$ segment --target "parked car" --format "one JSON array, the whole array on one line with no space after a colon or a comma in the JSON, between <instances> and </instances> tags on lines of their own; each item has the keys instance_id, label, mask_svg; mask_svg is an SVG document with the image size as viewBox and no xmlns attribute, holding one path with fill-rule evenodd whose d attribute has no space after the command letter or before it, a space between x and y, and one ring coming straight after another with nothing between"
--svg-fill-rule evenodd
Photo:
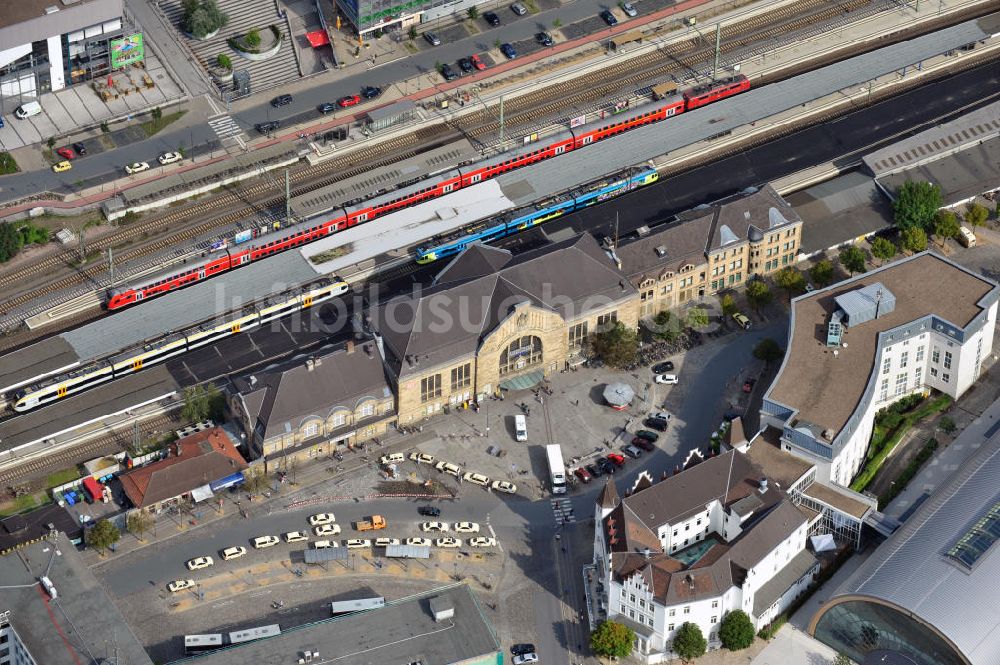
<instances>
[{"instance_id":1,"label":"parked car","mask_svg":"<svg viewBox=\"0 0 1000 665\"><path fill-rule=\"evenodd\" d=\"M189 560L186 564L189 570L196 570L206 568L215 564L211 556L202 556Z\"/></svg>"},{"instance_id":2,"label":"parked car","mask_svg":"<svg viewBox=\"0 0 1000 665\"><path fill-rule=\"evenodd\" d=\"M657 433L646 430L640 430L636 432L636 436L647 439L649 441L654 443L658 440L659 436Z\"/></svg>"},{"instance_id":3,"label":"parked car","mask_svg":"<svg viewBox=\"0 0 1000 665\"><path fill-rule=\"evenodd\" d=\"M196 585L195 584L194 580L176 580L169 583L167 587L170 592L175 592L190 588Z\"/></svg>"},{"instance_id":4,"label":"parked car","mask_svg":"<svg viewBox=\"0 0 1000 665\"><path fill-rule=\"evenodd\" d=\"M617 469L616 465L607 458L602 457L598 459L596 463L602 471L604 473L613 475Z\"/></svg>"},{"instance_id":5,"label":"parked car","mask_svg":"<svg viewBox=\"0 0 1000 665\"><path fill-rule=\"evenodd\" d=\"M284 534L285 541L288 543L307 541L309 537L308 533L304 531L292 531Z\"/></svg>"},{"instance_id":6,"label":"parked car","mask_svg":"<svg viewBox=\"0 0 1000 665\"><path fill-rule=\"evenodd\" d=\"M508 43L505 43L501 45L500 49L504 56L510 59L514 59L517 55L516 51L512 45Z\"/></svg>"},{"instance_id":7,"label":"parked car","mask_svg":"<svg viewBox=\"0 0 1000 665\"><path fill-rule=\"evenodd\" d=\"M421 451L415 451L409 454L409 460L419 463L428 464L433 464L435 459L432 455L420 452Z\"/></svg>"},{"instance_id":8,"label":"parked car","mask_svg":"<svg viewBox=\"0 0 1000 665\"><path fill-rule=\"evenodd\" d=\"M82 156L87 154L87 150L85 144L81 142L77 142L72 145L72 148L76 151L78 155Z\"/></svg>"},{"instance_id":9,"label":"parked car","mask_svg":"<svg viewBox=\"0 0 1000 665\"><path fill-rule=\"evenodd\" d=\"M252 543L255 549L261 549L271 547L279 543L281 539L273 535L266 535L264 536L259 536L253 539Z\"/></svg>"},{"instance_id":10,"label":"parked car","mask_svg":"<svg viewBox=\"0 0 1000 665\"><path fill-rule=\"evenodd\" d=\"M342 108L347 108L359 104L362 98L358 95L349 95L343 97L338 100L338 105Z\"/></svg>"},{"instance_id":11,"label":"parked car","mask_svg":"<svg viewBox=\"0 0 1000 665\"><path fill-rule=\"evenodd\" d=\"M554 40L550 34L544 31L543 31L536 34L536 39L539 44L545 47L550 47L554 45Z\"/></svg>"},{"instance_id":12,"label":"parked car","mask_svg":"<svg viewBox=\"0 0 1000 665\"><path fill-rule=\"evenodd\" d=\"M435 539L435 546L442 548L459 548L462 544L462 540L457 538L449 537L443 537Z\"/></svg>"},{"instance_id":13,"label":"parked car","mask_svg":"<svg viewBox=\"0 0 1000 665\"><path fill-rule=\"evenodd\" d=\"M380 457L379 462L382 466L387 466L391 464L399 464L404 462L406 458L402 453L391 453Z\"/></svg>"},{"instance_id":14,"label":"parked car","mask_svg":"<svg viewBox=\"0 0 1000 665\"><path fill-rule=\"evenodd\" d=\"M497 27L502 23L499 17L496 13L491 11L486 11L483 15L484 20L492 27Z\"/></svg>"},{"instance_id":15,"label":"parked car","mask_svg":"<svg viewBox=\"0 0 1000 665\"><path fill-rule=\"evenodd\" d=\"M477 54L473 54L469 58L471 62L476 70L481 71L487 69L487 66L481 59Z\"/></svg>"},{"instance_id":16,"label":"parked car","mask_svg":"<svg viewBox=\"0 0 1000 665\"><path fill-rule=\"evenodd\" d=\"M459 74L447 63L443 63L440 68L440 72L443 78L447 81L451 81L458 78Z\"/></svg>"},{"instance_id":17,"label":"parked car","mask_svg":"<svg viewBox=\"0 0 1000 665\"><path fill-rule=\"evenodd\" d=\"M334 513L318 513L320 514L315 514L309 517L308 521L310 526L314 526L330 524L336 521Z\"/></svg>"},{"instance_id":18,"label":"parked car","mask_svg":"<svg viewBox=\"0 0 1000 665\"><path fill-rule=\"evenodd\" d=\"M391 545L400 545L400 540L396 538L386 537L382 537L375 540L375 547L387 547Z\"/></svg>"},{"instance_id":19,"label":"parked car","mask_svg":"<svg viewBox=\"0 0 1000 665\"><path fill-rule=\"evenodd\" d=\"M604 473L597 464L593 463L588 464L584 467L591 476L595 478L601 477Z\"/></svg>"},{"instance_id":20,"label":"parked car","mask_svg":"<svg viewBox=\"0 0 1000 665\"><path fill-rule=\"evenodd\" d=\"M320 549L335 548L340 546L337 542L328 540L318 540L313 542L313 549Z\"/></svg>"},{"instance_id":21,"label":"parked car","mask_svg":"<svg viewBox=\"0 0 1000 665\"><path fill-rule=\"evenodd\" d=\"M538 657L534 652L520 655L514 657L512 661L512 665L528 665L540 662L539 661Z\"/></svg>"},{"instance_id":22,"label":"parked car","mask_svg":"<svg viewBox=\"0 0 1000 665\"><path fill-rule=\"evenodd\" d=\"M248 550L244 547L240 546L234 546L222 550L222 559L226 561L238 558L244 556Z\"/></svg>"},{"instance_id":23,"label":"parked car","mask_svg":"<svg viewBox=\"0 0 1000 665\"><path fill-rule=\"evenodd\" d=\"M314 534L319 537L337 535L341 533L341 527L337 524L324 524L314 527Z\"/></svg>"},{"instance_id":24,"label":"parked car","mask_svg":"<svg viewBox=\"0 0 1000 665\"><path fill-rule=\"evenodd\" d=\"M527 8L520 2L516 2L509 6L513 12L519 16L523 16L527 14Z\"/></svg>"},{"instance_id":25,"label":"parked car","mask_svg":"<svg viewBox=\"0 0 1000 665\"><path fill-rule=\"evenodd\" d=\"M64 160L52 166L52 171L56 173L61 173L72 169L72 163Z\"/></svg>"},{"instance_id":26,"label":"parked car","mask_svg":"<svg viewBox=\"0 0 1000 665\"><path fill-rule=\"evenodd\" d=\"M609 26L613 26L617 25L618 21L617 19L611 11L606 9L601 12L600 16Z\"/></svg>"},{"instance_id":27,"label":"parked car","mask_svg":"<svg viewBox=\"0 0 1000 665\"><path fill-rule=\"evenodd\" d=\"M178 162L182 160L183 156L178 152L167 152L162 154L157 158L159 163L162 165L166 165Z\"/></svg>"},{"instance_id":28,"label":"parked car","mask_svg":"<svg viewBox=\"0 0 1000 665\"><path fill-rule=\"evenodd\" d=\"M670 421L672 417L670 413L663 411L659 411L650 413L649 417L654 418L662 419L663 420Z\"/></svg>"},{"instance_id":29,"label":"parked car","mask_svg":"<svg viewBox=\"0 0 1000 665\"><path fill-rule=\"evenodd\" d=\"M256 131L261 134L267 134L276 130L280 128L280 120L273 120L268 122L258 123L255 126Z\"/></svg>"},{"instance_id":30,"label":"parked car","mask_svg":"<svg viewBox=\"0 0 1000 665\"><path fill-rule=\"evenodd\" d=\"M349 539L345 541L345 547L350 549L367 548L371 547L371 541L367 539Z\"/></svg>"},{"instance_id":31,"label":"parked car","mask_svg":"<svg viewBox=\"0 0 1000 665\"><path fill-rule=\"evenodd\" d=\"M458 477L461 475L461 467L452 463L441 460L435 466L436 470Z\"/></svg>"},{"instance_id":32,"label":"parked car","mask_svg":"<svg viewBox=\"0 0 1000 665\"><path fill-rule=\"evenodd\" d=\"M317 106L317 111L324 115L330 113L335 112L337 108L336 104L332 102L326 102Z\"/></svg>"},{"instance_id":33,"label":"parked car","mask_svg":"<svg viewBox=\"0 0 1000 665\"><path fill-rule=\"evenodd\" d=\"M293 99L292 95L288 94L283 94L273 98L270 102L272 106L276 108L284 106L292 103Z\"/></svg>"},{"instance_id":34,"label":"parked car","mask_svg":"<svg viewBox=\"0 0 1000 665\"><path fill-rule=\"evenodd\" d=\"M583 467L577 467L573 472L583 483L587 483L591 481L592 475Z\"/></svg>"},{"instance_id":35,"label":"parked car","mask_svg":"<svg viewBox=\"0 0 1000 665\"><path fill-rule=\"evenodd\" d=\"M473 522L456 522L453 526L454 531L462 533L480 533L480 524Z\"/></svg>"},{"instance_id":36,"label":"parked car","mask_svg":"<svg viewBox=\"0 0 1000 665\"><path fill-rule=\"evenodd\" d=\"M151 168L147 162L135 162L125 166L125 170L127 174L133 174L137 173L142 172Z\"/></svg>"},{"instance_id":37,"label":"parked car","mask_svg":"<svg viewBox=\"0 0 1000 665\"><path fill-rule=\"evenodd\" d=\"M667 430L668 425L668 421L663 419L650 417L651 418L646 418L643 422L644 425L651 428L662 432Z\"/></svg>"},{"instance_id":38,"label":"parked car","mask_svg":"<svg viewBox=\"0 0 1000 665\"><path fill-rule=\"evenodd\" d=\"M439 508L432 506L420 506L418 509L418 514L425 516L432 517L438 517L441 515L441 511Z\"/></svg>"},{"instance_id":39,"label":"parked car","mask_svg":"<svg viewBox=\"0 0 1000 665\"><path fill-rule=\"evenodd\" d=\"M482 486L488 486L490 481L489 478L482 474L472 472L468 472L464 474L463 479L467 482L477 485Z\"/></svg>"},{"instance_id":40,"label":"parked car","mask_svg":"<svg viewBox=\"0 0 1000 665\"><path fill-rule=\"evenodd\" d=\"M475 537L469 540L468 543L471 547L495 547L497 543L496 539L492 537L484 537Z\"/></svg>"},{"instance_id":41,"label":"parked car","mask_svg":"<svg viewBox=\"0 0 1000 665\"><path fill-rule=\"evenodd\" d=\"M535 652L536 648L534 644L526 643L512 645L510 649L511 654L515 656Z\"/></svg>"},{"instance_id":42,"label":"parked car","mask_svg":"<svg viewBox=\"0 0 1000 665\"><path fill-rule=\"evenodd\" d=\"M442 522L438 521L432 522L423 522L421 525L421 530L425 532L436 531L446 532L449 531L449 527L447 523Z\"/></svg>"},{"instance_id":43,"label":"parked car","mask_svg":"<svg viewBox=\"0 0 1000 665\"><path fill-rule=\"evenodd\" d=\"M612 462L615 466L621 467L625 465L626 460L622 455L615 453L609 453L606 457L606 459Z\"/></svg>"},{"instance_id":44,"label":"parked car","mask_svg":"<svg viewBox=\"0 0 1000 665\"><path fill-rule=\"evenodd\" d=\"M515 484L505 480L497 480L492 482L491 486L494 490L510 494L514 494L517 488Z\"/></svg>"},{"instance_id":45,"label":"parked car","mask_svg":"<svg viewBox=\"0 0 1000 665\"><path fill-rule=\"evenodd\" d=\"M466 57L467 58L460 58L457 62L458 65L463 74L472 72L474 68L472 63L470 59Z\"/></svg>"},{"instance_id":46,"label":"parked car","mask_svg":"<svg viewBox=\"0 0 1000 665\"><path fill-rule=\"evenodd\" d=\"M636 459L640 458L642 455L642 450L635 446L630 444L628 444L621 447L622 452L629 457Z\"/></svg>"},{"instance_id":47,"label":"parked car","mask_svg":"<svg viewBox=\"0 0 1000 665\"><path fill-rule=\"evenodd\" d=\"M655 374L660 374L672 372L674 371L674 363L671 361L664 361L653 366L651 371Z\"/></svg>"},{"instance_id":48,"label":"parked car","mask_svg":"<svg viewBox=\"0 0 1000 665\"><path fill-rule=\"evenodd\" d=\"M61 147L56 149L56 153L67 160L71 160L75 158L76 155L72 149L67 147Z\"/></svg>"},{"instance_id":49,"label":"parked car","mask_svg":"<svg viewBox=\"0 0 1000 665\"><path fill-rule=\"evenodd\" d=\"M661 384L673 385L678 383L678 377L674 374L658 374L655 378L655 382Z\"/></svg>"},{"instance_id":50,"label":"parked car","mask_svg":"<svg viewBox=\"0 0 1000 665\"><path fill-rule=\"evenodd\" d=\"M751 327L751 322L748 317L741 313L737 312L732 315L733 318L736 323L745 330L749 330Z\"/></svg>"},{"instance_id":51,"label":"parked car","mask_svg":"<svg viewBox=\"0 0 1000 665\"><path fill-rule=\"evenodd\" d=\"M756 378L750 378L745 381L742 388L744 393L751 393L756 382Z\"/></svg>"},{"instance_id":52,"label":"parked car","mask_svg":"<svg viewBox=\"0 0 1000 665\"><path fill-rule=\"evenodd\" d=\"M382 92L382 90L380 87L372 86L364 86L361 90L361 94L365 99L369 100L377 98Z\"/></svg>"},{"instance_id":53,"label":"parked car","mask_svg":"<svg viewBox=\"0 0 1000 665\"><path fill-rule=\"evenodd\" d=\"M426 41L432 46L440 46L441 42L440 38L436 34L432 32L425 32L423 36Z\"/></svg>"},{"instance_id":54,"label":"parked car","mask_svg":"<svg viewBox=\"0 0 1000 665\"><path fill-rule=\"evenodd\" d=\"M625 14L630 17L635 17L639 14L636 8L631 2L623 2L620 6Z\"/></svg>"},{"instance_id":55,"label":"parked car","mask_svg":"<svg viewBox=\"0 0 1000 665\"><path fill-rule=\"evenodd\" d=\"M653 452L656 448L654 443L645 438L636 436L631 442L633 446L636 446L648 452Z\"/></svg>"},{"instance_id":56,"label":"parked car","mask_svg":"<svg viewBox=\"0 0 1000 665\"><path fill-rule=\"evenodd\" d=\"M413 546L431 547L432 542L429 538L415 537L411 537L406 539L406 545Z\"/></svg>"}]
</instances>

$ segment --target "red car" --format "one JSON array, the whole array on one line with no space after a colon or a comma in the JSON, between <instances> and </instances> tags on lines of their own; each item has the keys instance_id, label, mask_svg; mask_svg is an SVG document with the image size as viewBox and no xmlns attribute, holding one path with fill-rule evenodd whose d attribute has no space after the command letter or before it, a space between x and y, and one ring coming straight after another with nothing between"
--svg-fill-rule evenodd
<instances>
[{"instance_id":1,"label":"red car","mask_svg":"<svg viewBox=\"0 0 1000 665\"><path fill-rule=\"evenodd\" d=\"M487 69L486 63L485 65L478 55L474 54L469 58L475 69L481 71Z\"/></svg>"},{"instance_id":2,"label":"red car","mask_svg":"<svg viewBox=\"0 0 1000 665\"><path fill-rule=\"evenodd\" d=\"M68 160L74 159L76 155L72 149L67 147L61 147L56 149L56 153L60 156Z\"/></svg>"},{"instance_id":3,"label":"red car","mask_svg":"<svg viewBox=\"0 0 1000 665\"><path fill-rule=\"evenodd\" d=\"M748 393L752 392L754 386L756 382L756 379L752 378L746 381L743 385L743 392Z\"/></svg>"},{"instance_id":4,"label":"red car","mask_svg":"<svg viewBox=\"0 0 1000 665\"><path fill-rule=\"evenodd\" d=\"M338 100L338 104L341 108L345 108L356 105L361 101L361 97L358 95L351 95L343 97Z\"/></svg>"},{"instance_id":5,"label":"red car","mask_svg":"<svg viewBox=\"0 0 1000 665\"><path fill-rule=\"evenodd\" d=\"M612 453L607 455L607 459L614 463L616 466L621 467L625 465L626 459L621 455L616 453Z\"/></svg>"},{"instance_id":6,"label":"red car","mask_svg":"<svg viewBox=\"0 0 1000 665\"><path fill-rule=\"evenodd\" d=\"M592 476L584 467L580 467L574 470L574 474L584 483L590 482Z\"/></svg>"}]
</instances>

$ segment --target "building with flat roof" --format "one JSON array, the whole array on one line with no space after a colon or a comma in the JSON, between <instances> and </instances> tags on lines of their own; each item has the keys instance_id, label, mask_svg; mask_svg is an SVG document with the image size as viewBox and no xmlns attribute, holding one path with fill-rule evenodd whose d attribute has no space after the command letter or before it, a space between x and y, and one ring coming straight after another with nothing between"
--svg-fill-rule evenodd
<instances>
[{"instance_id":1,"label":"building with flat roof","mask_svg":"<svg viewBox=\"0 0 1000 665\"><path fill-rule=\"evenodd\" d=\"M640 293L640 317L649 317L661 312L730 288L741 288L751 276L771 274L787 266L795 265L801 242L802 220L791 206L769 184L759 188L754 188L678 214L676 220L640 239L623 244L615 250L621 269Z\"/></svg>"},{"instance_id":2,"label":"building with flat roof","mask_svg":"<svg viewBox=\"0 0 1000 665\"><path fill-rule=\"evenodd\" d=\"M607 590L607 618L624 623L635 631L637 638L633 654L649 664L673 658L672 641L678 628L687 621L698 625L712 648L719 648L719 625L728 611L744 610L758 628L770 622L810 585L819 567L816 557L805 547L816 513L803 510L744 453L734 449L701 462L655 484L639 478L632 494L621 499L611 478L597 499L594 556L595 567Z\"/></svg>"},{"instance_id":3,"label":"building with flat roof","mask_svg":"<svg viewBox=\"0 0 1000 665\"><path fill-rule=\"evenodd\" d=\"M977 449L935 492L834 591L809 622L808 631L821 641L858 662L884 662L868 659L873 652L888 651L901 657L886 662L904 662L919 665L995 665L1000 662L1000 611L996 601L1000 567L996 541L1000 538L1000 496L997 492L997 480L1000 476L1000 422L986 430Z\"/></svg>"},{"instance_id":4,"label":"building with flat roof","mask_svg":"<svg viewBox=\"0 0 1000 665\"><path fill-rule=\"evenodd\" d=\"M847 486L863 465L876 412L904 396L934 389L958 399L980 375L983 360L992 352L999 289L996 283L934 253L923 252L792 300L788 349L778 374L766 393L760 411L762 427L772 426L782 430L781 447L816 464L818 478Z\"/></svg>"},{"instance_id":5,"label":"building with flat roof","mask_svg":"<svg viewBox=\"0 0 1000 665\"><path fill-rule=\"evenodd\" d=\"M281 468L294 459L303 460L332 453L340 446L354 445L384 433L388 425L395 420L395 400L387 382L378 346L372 340L359 344L349 340L343 348L306 357L301 357L234 379L235 391L229 400L232 412L242 427L252 458L262 457Z\"/></svg>"},{"instance_id":6,"label":"building with flat roof","mask_svg":"<svg viewBox=\"0 0 1000 665\"><path fill-rule=\"evenodd\" d=\"M0 91L5 100L32 101L44 92L59 90L69 85L112 74L112 42L131 33L132 27L123 22L123 0L18 0L4 3L0 16ZM122 62L142 56L141 41L115 53L115 63L123 55Z\"/></svg>"},{"instance_id":7,"label":"building with flat roof","mask_svg":"<svg viewBox=\"0 0 1000 665\"><path fill-rule=\"evenodd\" d=\"M424 665L496 665L504 660L497 634L470 588L463 583L437 589L386 604L382 608L325 620L289 629L283 629L280 635L182 660L200 665L243 665L247 663L287 663L312 662L356 665L420 663Z\"/></svg>"},{"instance_id":8,"label":"building with flat roof","mask_svg":"<svg viewBox=\"0 0 1000 665\"><path fill-rule=\"evenodd\" d=\"M43 540L0 558L0 641L0 665L80 665L84 663L119 663L131 665L153 665L150 659L115 604L65 535L57 532ZM45 587L45 579L51 586L51 591Z\"/></svg>"}]
</instances>

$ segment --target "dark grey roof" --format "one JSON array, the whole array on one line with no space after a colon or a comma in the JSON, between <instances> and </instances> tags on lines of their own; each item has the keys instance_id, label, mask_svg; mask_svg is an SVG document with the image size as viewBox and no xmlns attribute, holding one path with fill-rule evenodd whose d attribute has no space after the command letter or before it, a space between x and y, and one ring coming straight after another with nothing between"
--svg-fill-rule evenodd
<instances>
[{"instance_id":1,"label":"dark grey roof","mask_svg":"<svg viewBox=\"0 0 1000 665\"><path fill-rule=\"evenodd\" d=\"M117 647L119 662L130 665L153 665L150 659L106 590L64 535L60 534L55 541L47 540L24 547L17 556L0 556L0 608L12 610L9 622L36 662L42 665L77 665L94 662L109 653L111 646ZM52 605L38 583L38 578L46 574L58 592L58 600Z\"/></svg>"},{"instance_id":2,"label":"dark grey roof","mask_svg":"<svg viewBox=\"0 0 1000 665\"><path fill-rule=\"evenodd\" d=\"M994 138L966 148L959 152L943 156L933 161L909 168L897 173L877 178L880 185L893 194L907 181L921 181L932 182L940 187L945 205L954 205L980 194L995 189L1000 181L1000 161L996 156L1000 150L1000 138Z\"/></svg>"},{"instance_id":3,"label":"dark grey roof","mask_svg":"<svg viewBox=\"0 0 1000 665\"><path fill-rule=\"evenodd\" d=\"M794 209L768 184L757 190L748 190L711 204L710 213L715 218L706 250L711 252L734 244L733 236L739 240L761 238L771 230L802 221ZM686 213L682 213L679 217L683 218ZM751 238L754 229L756 234Z\"/></svg>"},{"instance_id":4,"label":"dark grey roof","mask_svg":"<svg viewBox=\"0 0 1000 665\"><path fill-rule=\"evenodd\" d=\"M614 251L621 261L621 270L636 284L646 278L655 278L667 271L675 271L687 264L697 265L705 261L705 250L712 223L712 215L706 214L672 222L647 236L620 246Z\"/></svg>"},{"instance_id":5,"label":"dark grey roof","mask_svg":"<svg viewBox=\"0 0 1000 665\"><path fill-rule=\"evenodd\" d=\"M488 275L498 271L512 260L512 255L510 251L487 245L477 244L469 247L448 263L442 271L435 276L434 283L440 285L468 280Z\"/></svg>"},{"instance_id":6,"label":"dark grey roof","mask_svg":"<svg viewBox=\"0 0 1000 665\"><path fill-rule=\"evenodd\" d=\"M848 241L892 227L892 213L890 203L878 188L873 179L858 171L851 171L841 176L788 195L785 198L803 220L801 252L811 254L836 247Z\"/></svg>"},{"instance_id":7,"label":"dark grey roof","mask_svg":"<svg viewBox=\"0 0 1000 665\"><path fill-rule=\"evenodd\" d=\"M309 359L301 357L274 367L240 377L234 381L237 390L244 399L256 429L263 427L264 439L297 429L306 417L317 416L324 419L337 408L345 408L353 411L361 400L368 398L382 400L392 396L385 378L382 361L374 341L355 346L351 351L345 348Z\"/></svg>"},{"instance_id":8,"label":"dark grey roof","mask_svg":"<svg viewBox=\"0 0 1000 665\"><path fill-rule=\"evenodd\" d=\"M66 534L70 539L75 540L82 538L82 528L75 518L64 508L56 504L51 504L24 514L9 516L0 521L0 556L11 550L18 548L45 537L50 532L49 525Z\"/></svg>"},{"instance_id":9,"label":"dark grey roof","mask_svg":"<svg viewBox=\"0 0 1000 665\"><path fill-rule=\"evenodd\" d=\"M295 663L307 651L318 652L322 662L346 665L401 664L419 662L425 665L448 665L465 662L500 662L500 645L495 632L468 586L460 584L430 591L404 600L386 603L385 607L361 613L324 620L283 631L280 635L178 662L189 662L199 665L219 665L255 663ZM434 620L429 604L432 597L449 600L454 608L454 617L438 622Z\"/></svg>"},{"instance_id":10,"label":"dark grey roof","mask_svg":"<svg viewBox=\"0 0 1000 665\"><path fill-rule=\"evenodd\" d=\"M582 234L563 242L521 255L504 264L500 270L483 275L466 261L483 260L491 267L501 257L493 250L483 250L475 246L467 250L469 257L456 259L449 267L469 277L433 286L417 296L394 299L372 310L372 325L384 339L389 367L400 377L475 353L482 339L512 314L516 306L527 304L557 312L569 321L591 310L633 298L636 292L590 235Z\"/></svg>"},{"instance_id":11,"label":"dark grey roof","mask_svg":"<svg viewBox=\"0 0 1000 665\"><path fill-rule=\"evenodd\" d=\"M808 549L804 549L794 557L773 577L761 586L754 595L754 606L753 615L759 616L779 599L818 562L816 558Z\"/></svg>"}]
</instances>

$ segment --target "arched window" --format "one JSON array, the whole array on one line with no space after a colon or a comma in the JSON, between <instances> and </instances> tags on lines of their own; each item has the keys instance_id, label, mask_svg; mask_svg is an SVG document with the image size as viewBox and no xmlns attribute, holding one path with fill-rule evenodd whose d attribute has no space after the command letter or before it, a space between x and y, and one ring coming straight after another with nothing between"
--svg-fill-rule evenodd
<instances>
[{"instance_id":1,"label":"arched window","mask_svg":"<svg viewBox=\"0 0 1000 665\"><path fill-rule=\"evenodd\" d=\"M542 340L536 336L524 336L515 340L501 353L499 363L499 372L501 376L527 368L542 363Z\"/></svg>"}]
</instances>

